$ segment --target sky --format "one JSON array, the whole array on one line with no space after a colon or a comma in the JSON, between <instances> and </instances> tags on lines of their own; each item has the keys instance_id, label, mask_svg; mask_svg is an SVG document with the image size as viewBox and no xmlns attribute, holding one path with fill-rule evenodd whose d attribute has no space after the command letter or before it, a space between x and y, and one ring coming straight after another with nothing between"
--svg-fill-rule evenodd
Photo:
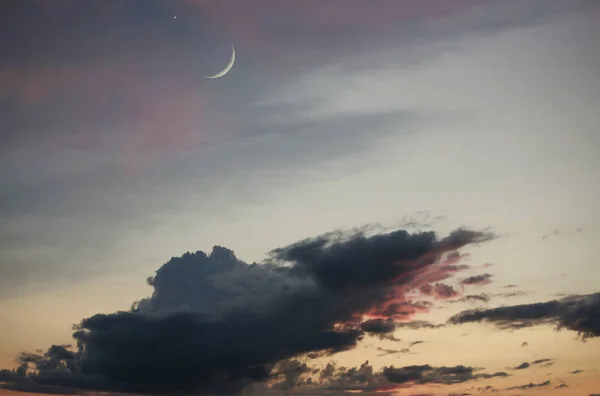
<instances>
[{"instance_id":1,"label":"sky","mask_svg":"<svg viewBox=\"0 0 600 396\"><path fill-rule=\"evenodd\" d=\"M104 394L417 395L600 395L600 273L595 248L600 240L599 173L600 48L595 41L600 20L600 3L593 0L446 0L104 0L6 0L0 3L0 355L0 395L39 394ZM204 78L224 68L234 45L237 57L231 70L219 79Z\"/></svg>"}]
</instances>

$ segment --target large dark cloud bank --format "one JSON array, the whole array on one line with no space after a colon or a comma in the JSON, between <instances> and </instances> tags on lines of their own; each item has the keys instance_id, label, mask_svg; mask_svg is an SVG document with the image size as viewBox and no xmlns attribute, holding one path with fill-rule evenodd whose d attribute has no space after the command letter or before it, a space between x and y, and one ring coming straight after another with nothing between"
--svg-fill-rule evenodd
<instances>
[{"instance_id":1,"label":"large dark cloud bank","mask_svg":"<svg viewBox=\"0 0 600 396\"><path fill-rule=\"evenodd\" d=\"M0 380L9 381L22 387L28 384L102 390L153 393L187 392L232 394L257 381L278 381L280 387L297 384L300 375L307 372L333 385L333 378L354 378L355 383L367 384L368 376L359 375L366 368L337 372L330 366L324 369L311 369L297 360L324 356L353 348L359 340L369 334L381 335L391 333L398 323L406 323L416 313L427 309L428 305L416 299L418 289L441 292L421 293L421 297L443 299L453 295L442 282L468 266L456 264L460 257L458 250L468 245L487 241L493 238L491 234L460 229L442 238L431 232L412 233L402 230L379 234L349 233L336 232L305 240L271 251L269 259L262 263L247 264L237 258L231 250L216 245L210 254L199 251L174 258L162 266L148 282L154 289L152 296L135 302L129 311L92 315L74 326L74 347L53 345L46 352L24 353L18 358L20 365L16 370L0 370ZM506 374L482 374L469 367L432 367L425 365L399 368L386 367L378 375L389 383L421 382L454 383L472 379Z\"/></svg>"}]
</instances>

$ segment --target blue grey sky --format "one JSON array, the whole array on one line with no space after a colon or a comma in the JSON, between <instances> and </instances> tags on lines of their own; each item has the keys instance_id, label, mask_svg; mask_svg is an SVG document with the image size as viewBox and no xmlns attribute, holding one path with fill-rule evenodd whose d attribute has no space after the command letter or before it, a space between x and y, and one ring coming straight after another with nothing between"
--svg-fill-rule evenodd
<instances>
[{"instance_id":1,"label":"blue grey sky","mask_svg":"<svg viewBox=\"0 0 600 396\"><path fill-rule=\"evenodd\" d=\"M494 280L479 291L492 295L504 293L506 285L516 285L522 295L492 298L486 307L546 301L563 295L582 295L597 292L600 278L594 248L600 238L599 185L600 111L600 51L595 41L600 9L595 1L386 1L368 5L363 1L215 1L49 2L26 0L5 3L0 66L0 225L0 333L0 363L7 367L21 350L42 348L69 338L71 324L96 313L124 309L153 291L143 281L172 257L220 245L231 249L245 263L262 262L270 250L331 231L378 223L383 229L432 230L444 235L459 227L492 231L499 236L487 244L469 247L471 268L462 277L490 272ZM565 351L563 372L579 361L587 373L600 367L600 362L565 334L558 342ZM473 353L464 352L465 359L497 372L528 358L519 347L498 360L478 361ZM469 302L445 303L423 315L427 320L440 321L471 306ZM367 358L378 369L377 357L362 346L338 358L357 366ZM217 80L203 79L228 62L230 44L235 44L237 59L229 74ZM422 355L406 356L407 364L427 364L436 360L434 347L424 346ZM600 383L587 374L570 391L593 393ZM521 344L521 336L494 330L505 342ZM473 345L484 340L489 329L475 325ZM425 335L443 344L444 330L427 330ZM542 327L539 339L553 338L552 328ZM592 338L588 351L600 351L600 343ZM469 364L444 358L438 365ZM529 380L515 375L505 385Z\"/></svg>"}]
</instances>

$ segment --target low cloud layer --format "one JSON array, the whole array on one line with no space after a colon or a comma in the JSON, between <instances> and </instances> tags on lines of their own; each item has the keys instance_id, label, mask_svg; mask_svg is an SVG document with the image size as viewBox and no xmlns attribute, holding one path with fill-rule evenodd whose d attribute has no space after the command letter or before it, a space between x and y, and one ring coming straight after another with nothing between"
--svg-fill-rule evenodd
<instances>
[{"instance_id":1,"label":"low cloud layer","mask_svg":"<svg viewBox=\"0 0 600 396\"><path fill-rule=\"evenodd\" d=\"M400 367L388 366L378 372L374 372L368 361L357 367L348 369L344 367L337 368L334 364L329 364L321 373L321 378L327 380L328 389L360 391L386 390L408 384L442 384L447 385L463 383L472 380L508 377L510 375L504 372L488 373L481 372L482 369L460 365L436 367L428 365L415 365Z\"/></svg>"},{"instance_id":2,"label":"low cloud layer","mask_svg":"<svg viewBox=\"0 0 600 396\"><path fill-rule=\"evenodd\" d=\"M546 367L552 366L555 362L554 359L546 358L542 359L540 359L530 362L532 363L526 362L522 363L517 366L510 368L512 370L522 370L527 369L533 366Z\"/></svg>"},{"instance_id":3,"label":"low cloud layer","mask_svg":"<svg viewBox=\"0 0 600 396\"><path fill-rule=\"evenodd\" d=\"M81 321L74 329L75 347L53 346L44 354L21 354L19 370L2 372L11 381L27 381L38 384L82 388L160 393L180 391L236 393L252 382L272 380L281 363L298 356L322 356L353 348L367 334L388 334L400 323L409 321L415 313L426 311L429 305L411 301L407 293L439 285L457 271L447 262L455 259L457 249L494 238L490 234L459 229L442 239L432 232L412 233L402 230L376 235L331 233L273 250L268 261L261 264L247 264L237 258L231 250L216 246L209 255L203 252L187 253L164 264L148 282L154 289L153 296L134 303L129 311L95 315ZM381 374L392 382L401 383L409 380L429 382L458 382L483 376L466 367L462 372L424 366L413 370L389 368ZM430 295L436 298L447 298L448 289ZM26 367L36 369L25 377Z\"/></svg>"},{"instance_id":4,"label":"low cloud layer","mask_svg":"<svg viewBox=\"0 0 600 396\"><path fill-rule=\"evenodd\" d=\"M488 373L478 373L479 369L471 367L462 366L444 367L432 367L428 365L410 366L400 368L388 367L383 369L383 374L390 382L397 383L403 383L413 381L423 384L428 383L455 384L477 379L487 379L497 377L506 377L509 375L504 372Z\"/></svg>"},{"instance_id":5,"label":"low cloud layer","mask_svg":"<svg viewBox=\"0 0 600 396\"><path fill-rule=\"evenodd\" d=\"M467 310L455 315L449 319L449 323L454 324L477 322L485 322L492 323L502 329L518 329L537 325L548 324L556 325L558 329L566 329L577 332L583 340L600 336L600 293L572 296L561 299L538 303L501 307L490 309Z\"/></svg>"},{"instance_id":6,"label":"low cloud layer","mask_svg":"<svg viewBox=\"0 0 600 396\"><path fill-rule=\"evenodd\" d=\"M549 386L552 383L549 380L541 383L531 383L523 385L515 386L507 388L505 389L508 390L525 390L534 388L545 387Z\"/></svg>"}]
</instances>

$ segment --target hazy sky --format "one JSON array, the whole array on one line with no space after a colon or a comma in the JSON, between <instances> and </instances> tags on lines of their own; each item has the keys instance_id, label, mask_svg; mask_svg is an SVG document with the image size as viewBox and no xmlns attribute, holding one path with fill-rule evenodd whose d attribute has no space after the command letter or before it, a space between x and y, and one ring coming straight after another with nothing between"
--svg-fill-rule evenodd
<instances>
[{"instance_id":1,"label":"hazy sky","mask_svg":"<svg viewBox=\"0 0 600 396\"><path fill-rule=\"evenodd\" d=\"M17 368L19 353L72 342L73 325L88 317L75 337L84 345L82 351L20 356L41 371L27 381L15 372L0 372L8 387L41 391L47 385L142 392L175 391L182 385L204 394L218 390L266 393L264 380L277 383L272 394L344 394L352 390L407 395L481 394L495 389L502 394L600 394L600 279L595 248L600 240L600 156L600 48L597 43L600 7L597 1L482 0L161 0L6 0L0 7L0 367ZM233 43L237 59L229 74L215 81L203 78L226 65ZM155 274L170 258L201 250L205 252L171 263Z\"/></svg>"}]
</instances>

